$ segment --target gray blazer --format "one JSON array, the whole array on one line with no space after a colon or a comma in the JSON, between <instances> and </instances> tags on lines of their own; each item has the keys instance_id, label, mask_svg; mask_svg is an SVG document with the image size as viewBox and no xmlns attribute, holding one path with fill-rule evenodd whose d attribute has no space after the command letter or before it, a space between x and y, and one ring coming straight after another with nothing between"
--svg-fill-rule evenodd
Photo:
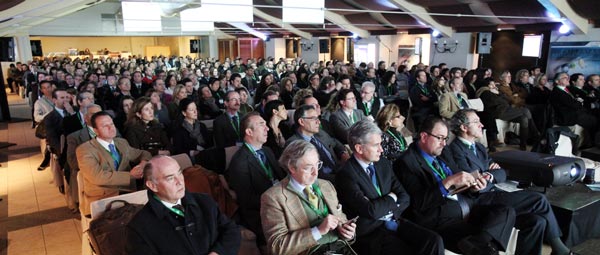
<instances>
[{"instance_id":1,"label":"gray blazer","mask_svg":"<svg viewBox=\"0 0 600 255\"><path fill-rule=\"evenodd\" d=\"M348 144L347 140L348 132L353 123L345 113L344 113L342 109L339 109L331 114L330 119L330 123L333 134L334 137L344 144ZM364 114L361 110L355 109L354 108L353 113L356 118L354 122L355 123L362 120L366 118Z\"/></svg>"}]
</instances>

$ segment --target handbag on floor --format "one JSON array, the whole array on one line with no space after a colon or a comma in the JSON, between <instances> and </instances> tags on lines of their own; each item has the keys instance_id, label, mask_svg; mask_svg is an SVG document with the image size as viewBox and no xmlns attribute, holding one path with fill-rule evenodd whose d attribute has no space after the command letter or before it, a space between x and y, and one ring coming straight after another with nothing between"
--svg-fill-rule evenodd
<instances>
[{"instance_id":1,"label":"handbag on floor","mask_svg":"<svg viewBox=\"0 0 600 255\"><path fill-rule=\"evenodd\" d=\"M95 254L100 255L126 255L126 226L135 215L142 209L144 205L127 203L129 202L122 200L115 200L106 205L106 210L97 218L92 220L89 224L89 228L88 232L91 245ZM123 203L122 207L111 209L114 203Z\"/></svg>"}]
</instances>

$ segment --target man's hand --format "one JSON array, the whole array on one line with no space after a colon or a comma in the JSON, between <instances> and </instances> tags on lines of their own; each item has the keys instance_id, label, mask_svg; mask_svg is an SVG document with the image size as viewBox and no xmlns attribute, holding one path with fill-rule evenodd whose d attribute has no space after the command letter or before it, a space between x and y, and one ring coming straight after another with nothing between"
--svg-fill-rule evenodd
<instances>
[{"instance_id":1,"label":"man's hand","mask_svg":"<svg viewBox=\"0 0 600 255\"><path fill-rule=\"evenodd\" d=\"M479 177L474 179L476 184L471 188L471 191L475 192L480 191L486 188L487 184L487 180L485 179L484 175L479 175Z\"/></svg>"},{"instance_id":2,"label":"man's hand","mask_svg":"<svg viewBox=\"0 0 600 255\"><path fill-rule=\"evenodd\" d=\"M420 97L421 101L429 101L429 97L426 96L421 94Z\"/></svg>"},{"instance_id":3,"label":"man's hand","mask_svg":"<svg viewBox=\"0 0 600 255\"><path fill-rule=\"evenodd\" d=\"M136 179L141 179L143 176L143 169L147 162L146 160L142 160L141 162L130 170L130 175Z\"/></svg>"},{"instance_id":4,"label":"man's hand","mask_svg":"<svg viewBox=\"0 0 600 255\"><path fill-rule=\"evenodd\" d=\"M458 188L466 186L474 186L476 183L475 178L472 174L465 172L461 171L461 172L455 174L447 177L447 178L442 181L442 183L446 189L450 189L453 185L455 187L453 188Z\"/></svg>"},{"instance_id":5,"label":"man's hand","mask_svg":"<svg viewBox=\"0 0 600 255\"><path fill-rule=\"evenodd\" d=\"M354 223L349 223L345 224L342 224L337 227L337 230L341 237L346 240L350 240L355 236L356 224Z\"/></svg>"},{"instance_id":6,"label":"man's hand","mask_svg":"<svg viewBox=\"0 0 600 255\"><path fill-rule=\"evenodd\" d=\"M496 163L492 163L491 165L490 163L489 169L491 170L496 169L500 169L501 167Z\"/></svg>"},{"instance_id":7,"label":"man's hand","mask_svg":"<svg viewBox=\"0 0 600 255\"><path fill-rule=\"evenodd\" d=\"M344 162L350 158L350 154L346 152L343 152L340 157L341 161Z\"/></svg>"},{"instance_id":8,"label":"man's hand","mask_svg":"<svg viewBox=\"0 0 600 255\"><path fill-rule=\"evenodd\" d=\"M318 229L321 235L325 235L326 234L331 230L335 229L338 227L339 219L335 216L331 214L329 214L322 222L318 227Z\"/></svg>"}]
</instances>

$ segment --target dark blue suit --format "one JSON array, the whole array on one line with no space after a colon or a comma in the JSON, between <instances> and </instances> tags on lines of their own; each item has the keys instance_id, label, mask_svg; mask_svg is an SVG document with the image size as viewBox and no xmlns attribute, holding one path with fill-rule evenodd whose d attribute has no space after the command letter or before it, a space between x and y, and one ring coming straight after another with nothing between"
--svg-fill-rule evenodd
<instances>
[{"instance_id":1,"label":"dark blue suit","mask_svg":"<svg viewBox=\"0 0 600 255\"><path fill-rule=\"evenodd\" d=\"M494 187L494 183L503 183L506 179L506 173L504 169L499 169L489 170L489 166L493 162L487 153L485 148L481 143L476 143L477 156L469 149L467 145L457 138L449 145L444 150L443 157L456 163L457 170L471 172L476 170L484 172L489 172L494 176L493 183L488 183L488 187L480 192L491 195L489 199L495 203L503 204L514 208L516 215L515 227L520 230L517 245L516 254L541 254L544 238L549 239L560 237L560 230L550 204L543 194L529 191L505 192Z\"/></svg>"}]
</instances>

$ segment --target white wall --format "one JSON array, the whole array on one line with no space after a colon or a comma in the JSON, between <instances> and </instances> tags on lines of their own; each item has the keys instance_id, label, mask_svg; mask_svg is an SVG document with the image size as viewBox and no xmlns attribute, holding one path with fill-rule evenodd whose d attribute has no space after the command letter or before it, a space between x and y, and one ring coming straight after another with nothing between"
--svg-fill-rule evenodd
<instances>
[{"instance_id":1,"label":"white wall","mask_svg":"<svg viewBox=\"0 0 600 255\"><path fill-rule=\"evenodd\" d=\"M471 48L472 42L476 40L475 34L469 33L455 33L452 37L448 38L448 37L434 39L430 42L431 48L431 64L436 65L440 63L446 63L450 67L463 67L468 69L472 69L476 68L478 55L473 52ZM448 44L454 44L455 41L458 41L458 45L454 53L446 52L442 53L436 52L435 48L434 41L437 40L441 48L442 42L447 40Z\"/></svg>"},{"instance_id":2,"label":"white wall","mask_svg":"<svg viewBox=\"0 0 600 255\"><path fill-rule=\"evenodd\" d=\"M391 63L395 62L399 65L401 61L399 57L399 46L409 46L414 47L416 38L422 38L422 49L421 56L417 55L413 55L408 58L408 66L414 65L421 62L427 65L429 64L430 47L428 47L430 40L430 35L426 34L412 35L401 33L394 35L388 35L372 36L358 40L355 44L355 46L374 44L376 53L374 60L368 60L367 62L373 61L375 65L380 61L385 61L387 66L389 67ZM355 48L355 56L356 54L356 46Z\"/></svg>"},{"instance_id":3,"label":"white wall","mask_svg":"<svg viewBox=\"0 0 600 255\"><path fill-rule=\"evenodd\" d=\"M285 45L286 39L284 38L274 38L267 41L266 40L264 44L265 46L265 57L269 57L269 56L273 57L277 60L279 58L285 58L286 56L286 43Z\"/></svg>"}]
</instances>

